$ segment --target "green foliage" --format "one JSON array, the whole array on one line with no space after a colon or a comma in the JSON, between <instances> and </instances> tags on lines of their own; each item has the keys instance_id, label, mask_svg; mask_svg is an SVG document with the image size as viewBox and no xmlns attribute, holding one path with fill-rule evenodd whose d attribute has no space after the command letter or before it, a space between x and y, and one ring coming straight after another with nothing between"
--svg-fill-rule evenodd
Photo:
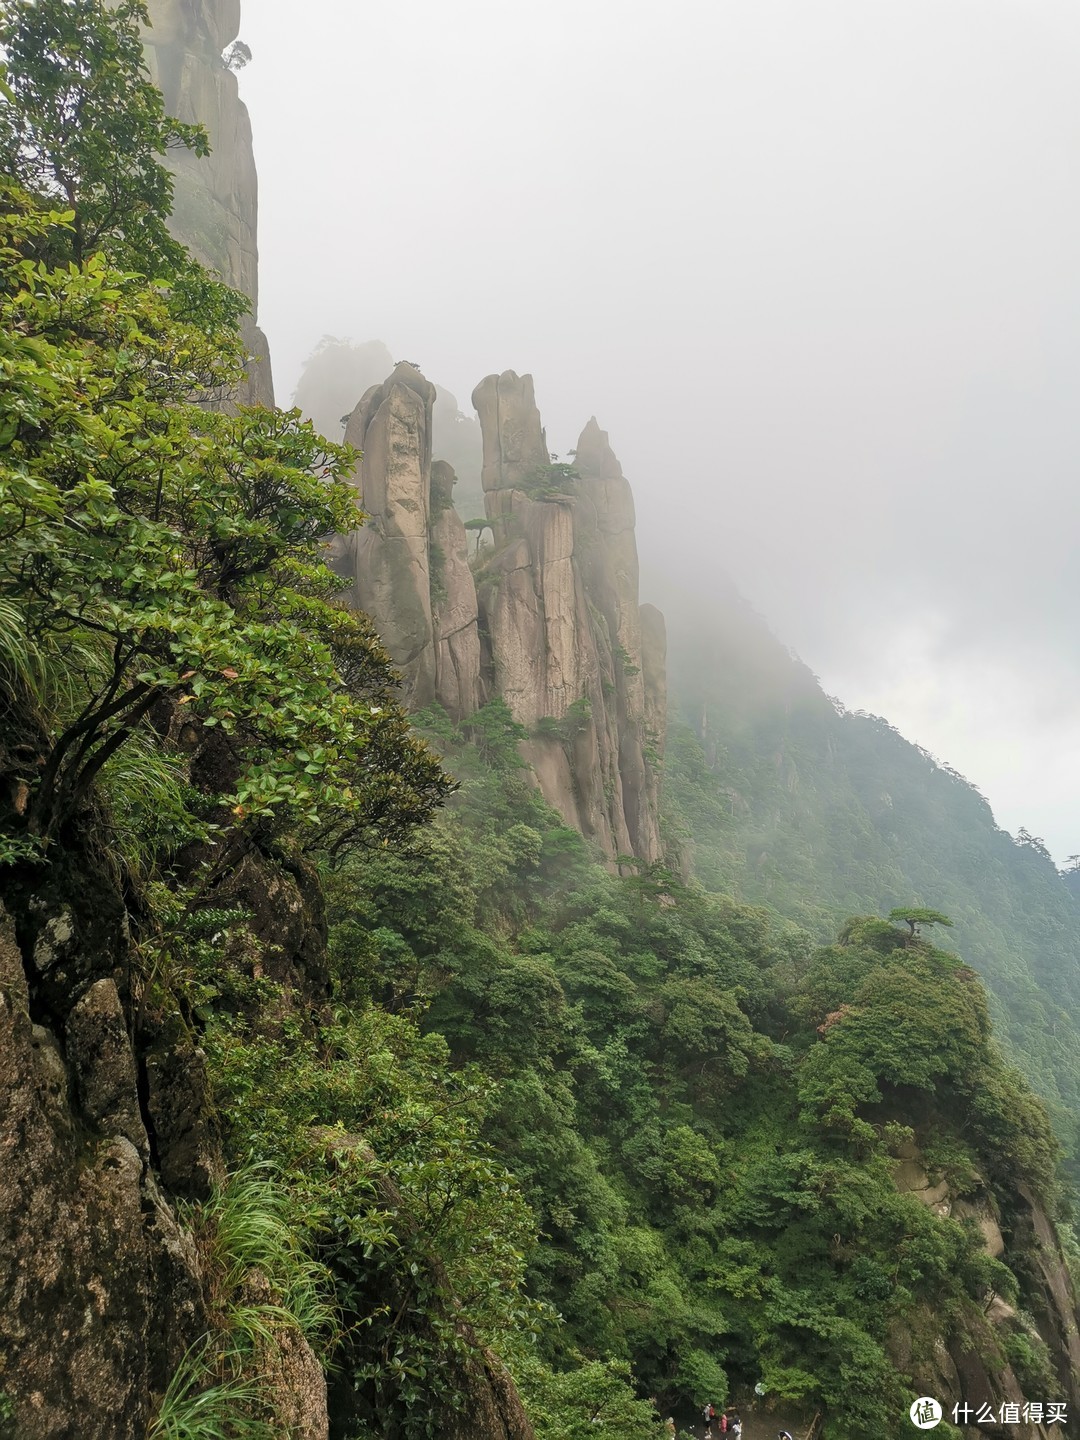
<instances>
[{"instance_id":1,"label":"green foliage","mask_svg":"<svg viewBox=\"0 0 1080 1440\"><path fill-rule=\"evenodd\" d=\"M580 472L573 466L564 462L558 462L538 467L519 482L520 488L532 499L544 501L571 498L575 493L581 477Z\"/></svg>"},{"instance_id":2,"label":"green foliage","mask_svg":"<svg viewBox=\"0 0 1080 1440\"><path fill-rule=\"evenodd\" d=\"M1058 1383L1047 1348L1030 1317L1021 1317L1021 1324L1006 1336L1004 1344L1005 1356L1015 1372L1025 1395L1050 1394L1055 1392Z\"/></svg>"},{"instance_id":3,"label":"green foliage","mask_svg":"<svg viewBox=\"0 0 1080 1440\"><path fill-rule=\"evenodd\" d=\"M98 789L110 822L112 845L131 875L144 884L150 881L158 864L172 856L179 847L203 831L193 817L198 803L187 782L186 767L180 755L171 754L147 728L137 728L121 749L114 752L98 774Z\"/></svg>"},{"instance_id":4,"label":"green foliage","mask_svg":"<svg viewBox=\"0 0 1080 1440\"><path fill-rule=\"evenodd\" d=\"M695 872L709 890L762 905L826 943L852 913L883 915L917 901L953 919L950 941L980 975L990 992L990 1012L1004 1050L1047 1103L1068 1156L1080 1148L1080 967L1076 966L1080 892L1032 845L1015 841L997 826L986 800L954 770L908 742L878 716L846 712L824 695L817 683L737 597L723 598L681 622L669 615L669 688L680 714L669 731L665 762L666 829L692 856Z\"/></svg>"},{"instance_id":5,"label":"green foliage","mask_svg":"<svg viewBox=\"0 0 1080 1440\"><path fill-rule=\"evenodd\" d=\"M230 1331L246 1328L259 1338L271 1337L276 1326L296 1327L310 1342L321 1346L334 1331L334 1314L324 1297L328 1290L328 1272L306 1253L298 1238L295 1212L284 1189L266 1161L231 1176L226 1184L216 1187L208 1204L194 1216L196 1233L203 1235L218 1294L224 1297ZM253 1276L257 1278L258 1290L270 1298L237 1300Z\"/></svg>"},{"instance_id":6,"label":"green foliage","mask_svg":"<svg viewBox=\"0 0 1080 1440\"><path fill-rule=\"evenodd\" d=\"M632 657L623 645L619 644L615 647L615 656L624 674L628 677L636 676L641 673L641 667L633 663Z\"/></svg>"},{"instance_id":7,"label":"green foliage","mask_svg":"<svg viewBox=\"0 0 1080 1440\"><path fill-rule=\"evenodd\" d=\"M629 1367L624 1364L585 1359L579 1355L574 1369L555 1372L534 1356L520 1359L514 1367L514 1376L527 1403L530 1416L540 1440L594 1440L598 1432L618 1436L620 1440L657 1440L661 1433L654 1406L635 1397Z\"/></svg>"},{"instance_id":8,"label":"green foliage","mask_svg":"<svg viewBox=\"0 0 1080 1440\"><path fill-rule=\"evenodd\" d=\"M251 1409L259 1403L261 1393L258 1380L231 1378L223 1381L216 1379L216 1369L207 1359L207 1342L203 1341L188 1352L172 1377L157 1413L147 1432L147 1440L270 1440L274 1432L269 1425L251 1416Z\"/></svg>"},{"instance_id":9,"label":"green foliage","mask_svg":"<svg viewBox=\"0 0 1080 1440\"><path fill-rule=\"evenodd\" d=\"M535 735L540 738L552 738L565 745L572 745L575 740L587 730L592 718L592 707L588 696L583 696L569 704L561 717L545 716L540 718L535 728Z\"/></svg>"},{"instance_id":10,"label":"green foliage","mask_svg":"<svg viewBox=\"0 0 1080 1440\"><path fill-rule=\"evenodd\" d=\"M149 1430L150 1440L266 1440L278 1432L261 1369L286 1331L297 1330L319 1348L336 1333L335 1313L324 1297L329 1290L329 1273L309 1256L298 1238L297 1215L277 1175L265 1164L239 1172L215 1189L206 1204L185 1212L209 1272L212 1330L188 1351L172 1378Z\"/></svg>"},{"instance_id":11,"label":"green foliage","mask_svg":"<svg viewBox=\"0 0 1080 1440\"><path fill-rule=\"evenodd\" d=\"M445 1389L445 1371L475 1352L476 1338L501 1347L509 1334L527 1335L535 1313L521 1291L525 1247L531 1237L531 1217L509 1175L479 1138L478 1126L490 1102L488 1084L474 1071L452 1072L440 1037L420 1035L412 1019L372 1008L344 1012L316 1038L305 1038L291 1025L279 1039L259 1034L238 1020L212 1028L208 1042L225 1112L233 1117L231 1139L235 1148L273 1157L287 1178L293 1214L330 1276L341 1325L332 1351L337 1411L357 1424L394 1419L409 1438L432 1434L434 1405L442 1412L456 1401ZM287 1066L290 1084L282 1088L278 1078Z\"/></svg>"},{"instance_id":12,"label":"green foliage","mask_svg":"<svg viewBox=\"0 0 1080 1440\"><path fill-rule=\"evenodd\" d=\"M351 455L323 441L291 411L208 411L190 397L223 388L237 375L235 343L174 319L159 291L109 268L97 256L63 271L18 258L29 239L57 228L54 217L37 215L12 198L0 273L0 320L12 336L0 350L0 422L8 441L0 457L0 597L23 630L5 645L9 669L40 702L42 667L66 672L64 689L40 716L51 738L25 818L26 833L49 841L85 806L97 777L164 701L180 707L200 731L221 730L229 755L216 790L239 824L249 817L303 824L338 845L421 818L446 793L447 783L386 695L391 676L366 624L331 602L337 583L320 565L321 536L358 522L345 474Z\"/></svg>"},{"instance_id":13,"label":"green foliage","mask_svg":"<svg viewBox=\"0 0 1080 1440\"><path fill-rule=\"evenodd\" d=\"M525 728L515 721L506 702L497 696L468 719L466 733L484 761L499 770L522 769L524 764L517 750L517 742L528 737Z\"/></svg>"},{"instance_id":14,"label":"green foliage","mask_svg":"<svg viewBox=\"0 0 1080 1440\"><path fill-rule=\"evenodd\" d=\"M913 938L919 934L922 926L940 925L952 928L953 921L938 911L924 907L909 907L894 908L888 915L889 921L908 924L910 933Z\"/></svg>"},{"instance_id":15,"label":"green foliage","mask_svg":"<svg viewBox=\"0 0 1080 1440\"><path fill-rule=\"evenodd\" d=\"M543 861L558 820L532 804L513 767L468 750L466 735L434 713L426 718L462 788L421 848L344 872L331 909L336 952L370 957L350 982L446 1039L455 1066L478 1066L498 1081L485 1110L482 1130L519 1180L543 1235L526 1249L530 1292L563 1315L563 1331L542 1330L531 1358L509 1357L543 1433L574 1435L589 1418L569 1399L610 1364L629 1364L640 1394L657 1394L665 1408L700 1391L741 1395L760 1378L776 1401L829 1414L829 1435L851 1438L889 1429L909 1402L888 1337L932 1312L963 1328L992 1294L1014 1295L1023 1282L984 1252L978 1228L938 1216L894 1186L894 1151L912 1146L948 1167L956 1185L1007 1196L1018 1172L1050 1195L1056 1158L1044 1111L996 1053L982 988L964 964L872 916L849 921L838 943L814 954L804 937L772 927L764 913L710 897L660 870L618 879L579 863L561 885Z\"/></svg>"}]
</instances>

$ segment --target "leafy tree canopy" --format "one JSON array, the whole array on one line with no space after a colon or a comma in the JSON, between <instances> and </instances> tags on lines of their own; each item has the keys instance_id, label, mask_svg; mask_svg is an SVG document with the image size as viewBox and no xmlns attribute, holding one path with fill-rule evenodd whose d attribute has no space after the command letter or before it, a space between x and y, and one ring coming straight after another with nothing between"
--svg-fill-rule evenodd
<instances>
[{"instance_id":1,"label":"leafy tree canopy","mask_svg":"<svg viewBox=\"0 0 1080 1440\"><path fill-rule=\"evenodd\" d=\"M170 233L168 222L173 196L173 178L161 161L168 151L183 147L202 157L210 152L205 128L168 117L160 92L151 84L144 68L140 26L150 23L144 0L13 0L0 11L0 45L7 58L7 95L0 95L0 173L45 209L68 212L67 223L22 236L26 254L55 267L81 263L99 251L120 269L167 282L170 312L228 341L229 332L248 307L247 299L208 274Z\"/></svg>"},{"instance_id":2,"label":"leafy tree canopy","mask_svg":"<svg viewBox=\"0 0 1080 1440\"><path fill-rule=\"evenodd\" d=\"M916 936L922 926L940 925L948 927L953 926L953 920L938 911L923 907L898 907L890 910L888 919L895 923L904 923L908 925L912 937Z\"/></svg>"},{"instance_id":3,"label":"leafy tree canopy","mask_svg":"<svg viewBox=\"0 0 1080 1440\"><path fill-rule=\"evenodd\" d=\"M24 819L29 835L47 840L85 804L94 778L160 702L172 702L202 734L217 728L222 737L219 793L236 819L277 816L319 825L420 818L447 790L436 763L408 733L387 694L392 678L381 650L363 621L332 603L336 583L321 564L321 536L358 523L348 483L349 451L324 441L295 414L256 409L225 413L196 402L228 393L238 374L238 349L172 316L160 291L92 256L79 266L56 268L25 255L33 240L68 223L61 215L40 215L8 190L0 266L0 363L5 383L0 418L0 594L20 615L31 665L64 676L64 703L46 702L51 743ZM372 748L381 746L392 770L371 766Z\"/></svg>"}]
</instances>

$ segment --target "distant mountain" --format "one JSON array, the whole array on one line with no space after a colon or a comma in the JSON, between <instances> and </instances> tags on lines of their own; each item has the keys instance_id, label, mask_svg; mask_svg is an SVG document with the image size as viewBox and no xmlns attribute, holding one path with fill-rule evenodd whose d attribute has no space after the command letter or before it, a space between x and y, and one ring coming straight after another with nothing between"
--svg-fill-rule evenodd
<instances>
[{"instance_id":1,"label":"distant mountain","mask_svg":"<svg viewBox=\"0 0 1080 1440\"><path fill-rule=\"evenodd\" d=\"M718 601L692 611L664 598L669 620L669 675L675 718L670 730L665 786L670 841L687 849L695 875L710 889L767 907L824 939L849 915L920 903L950 915L955 927L939 937L980 971L991 992L993 1015L1006 1053L1047 1100L1064 1143L1075 1158L1080 1132L1080 889L1077 876L1062 875L1038 840L1016 840L997 826L989 803L963 776L902 736L883 718L845 709L825 694L813 674L780 643L750 606L731 589Z\"/></svg>"}]
</instances>

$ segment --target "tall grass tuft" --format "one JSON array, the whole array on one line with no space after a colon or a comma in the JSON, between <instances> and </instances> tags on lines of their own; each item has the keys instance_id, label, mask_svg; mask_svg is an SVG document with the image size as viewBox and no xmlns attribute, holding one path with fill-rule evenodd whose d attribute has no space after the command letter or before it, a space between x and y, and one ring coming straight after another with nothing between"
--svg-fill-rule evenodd
<instances>
[{"instance_id":1,"label":"tall grass tuft","mask_svg":"<svg viewBox=\"0 0 1080 1440\"><path fill-rule=\"evenodd\" d=\"M231 1176L225 1185L215 1190L201 1217L209 1236L210 1253L226 1303L239 1327L261 1337L283 1324L294 1326L315 1346L324 1345L335 1329L334 1310L321 1297L331 1287L326 1269L310 1257L299 1238L288 1198L266 1165L253 1165ZM253 1279L262 1282L273 1295L273 1301L253 1302L242 1294L245 1283Z\"/></svg>"},{"instance_id":2,"label":"tall grass tuft","mask_svg":"<svg viewBox=\"0 0 1080 1440\"><path fill-rule=\"evenodd\" d=\"M111 823L110 847L119 853L135 878L146 883L151 878L157 864L198 832L191 815L185 762L163 750L161 740L147 725L134 730L129 739L104 765L98 778L99 791L107 806Z\"/></svg>"},{"instance_id":3,"label":"tall grass tuft","mask_svg":"<svg viewBox=\"0 0 1080 1440\"><path fill-rule=\"evenodd\" d=\"M188 1351L173 1375L158 1412L147 1433L147 1440L273 1440L273 1429L262 1421L252 1418L251 1411L260 1402L261 1392L258 1379L219 1378L218 1367L211 1363L209 1337L205 1338Z\"/></svg>"},{"instance_id":4,"label":"tall grass tuft","mask_svg":"<svg viewBox=\"0 0 1080 1440\"><path fill-rule=\"evenodd\" d=\"M39 643L27 631L25 610L9 599L0 598L0 681L34 707L48 726L60 728L78 713L88 696L108 671L108 649L103 637L87 632L69 632L62 637L46 636Z\"/></svg>"},{"instance_id":5,"label":"tall grass tuft","mask_svg":"<svg viewBox=\"0 0 1080 1440\"><path fill-rule=\"evenodd\" d=\"M187 1211L210 1274L214 1329L189 1351L173 1376L147 1440L268 1440L277 1432L258 1416L267 1413L269 1397L258 1369L285 1330L300 1331L313 1345L326 1350L336 1334L336 1312L321 1296L330 1289L328 1272L308 1255L297 1235L288 1198L267 1165L251 1165L216 1187L206 1204Z\"/></svg>"},{"instance_id":6,"label":"tall grass tuft","mask_svg":"<svg viewBox=\"0 0 1080 1440\"><path fill-rule=\"evenodd\" d=\"M22 690L34 697L38 697L44 677L44 665L41 653L26 631L23 611L11 601L0 598L0 679L13 690Z\"/></svg>"}]
</instances>

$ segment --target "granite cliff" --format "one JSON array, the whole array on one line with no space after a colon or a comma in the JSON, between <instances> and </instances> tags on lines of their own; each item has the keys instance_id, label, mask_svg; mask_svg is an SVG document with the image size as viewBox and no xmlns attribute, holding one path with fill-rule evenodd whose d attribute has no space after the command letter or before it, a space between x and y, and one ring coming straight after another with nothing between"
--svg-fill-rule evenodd
<instances>
[{"instance_id":1,"label":"granite cliff","mask_svg":"<svg viewBox=\"0 0 1080 1440\"><path fill-rule=\"evenodd\" d=\"M528 734L520 749L548 801L609 859L628 854L650 863L660 858L658 769L665 733L664 626L658 611L639 605L633 496L607 438L593 418L581 433L574 466L552 465L530 376L488 375L472 394L483 437L484 518L470 517L478 542L470 560L467 529L453 505L454 471L433 456L432 417L436 389L409 364L399 364L385 382L367 390L349 419L345 438L364 453L356 473L358 502L370 518L362 530L336 543L337 567L351 580L350 602L371 615L401 673L409 703L417 709L436 701L456 720L465 719L489 698L501 697Z\"/></svg>"},{"instance_id":2,"label":"granite cliff","mask_svg":"<svg viewBox=\"0 0 1080 1440\"><path fill-rule=\"evenodd\" d=\"M168 157L174 176L174 209L172 224L176 234L198 259L249 299L251 308L243 330L250 357L248 393L241 397L249 403L274 404L269 346L257 323L258 295L258 184L248 112L239 96L237 80L222 55L239 36L241 0L148 0L151 25L145 36L146 59L151 78L162 92L168 112L186 122L203 124L209 133L212 154L204 159L179 149Z\"/></svg>"},{"instance_id":3,"label":"granite cliff","mask_svg":"<svg viewBox=\"0 0 1080 1440\"><path fill-rule=\"evenodd\" d=\"M912 1323L890 1326L887 1350L898 1371L911 1375L920 1394L938 1397L950 1417L954 1406L969 1406L964 1436L978 1437L1000 1431L975 1423L985 1406L998 1417L1006 1406L1016 1406L1017 1419L1006 1432L1027 1440L1055 1433L1043 1423L1027 1423L1027 1401L1035 1398L1030 1372L1024 1372L1023 1361L1034 1346L1044 1351L1047 1367L1043 1381L1074 1414L1080 1402L1080 1338L1077 1331L1078 1297L1058 1231L1043 1201L1025 1181L996 1194L981 1174L968 1177L961 1193L956 1181L931 1167L917 1144L903 1146L894 1167L894 1181L901 1194L914 1196L937 1217L954 1219L978 1232L987 1258L1007 1264L1022 1282L1022 1299L1015 1304L988 1288L983 1305L946 1322L927 1308Z\"/></svg>"}]
</instances>

